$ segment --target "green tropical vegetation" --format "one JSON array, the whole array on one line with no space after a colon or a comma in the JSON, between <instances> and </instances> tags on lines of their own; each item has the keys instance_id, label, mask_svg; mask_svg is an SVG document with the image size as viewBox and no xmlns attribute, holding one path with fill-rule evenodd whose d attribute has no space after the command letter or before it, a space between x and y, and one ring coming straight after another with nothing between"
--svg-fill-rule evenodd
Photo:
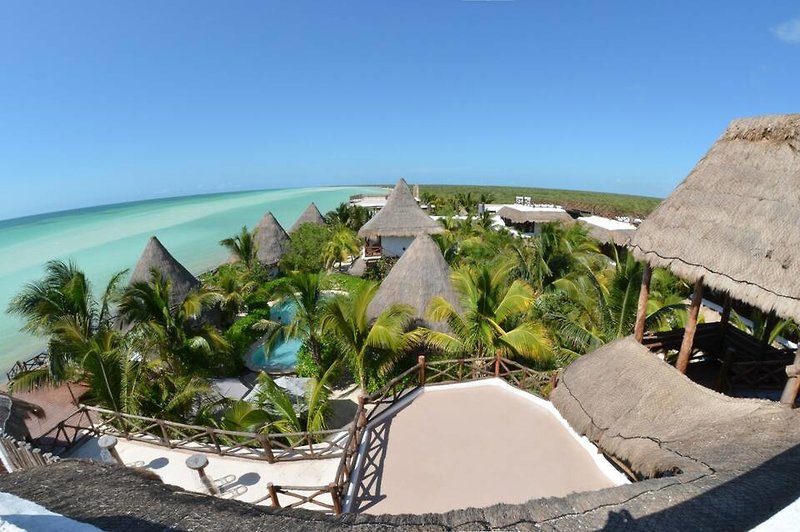
<instances>
[{"instance_id":1,"label":"green tropical vegetation","mask_svg":"<svg viewBox=\"0 0 800 532\"><path fill-rule=\"evenodd\" d=\"M344 204L326 215L327 226L305 224L291 234L288 249L276 268L258 263L254 235L245 228L220 242L235 259L204 275L200 287L177 298L170 280L154 269L149 279L122 286L127 272L120 272L98 293L81 270L75 263L49 262L40 281L24 286L7 309L23 319L25 331L47 338L50 366L21 373L10 384L11 390L25 390L41 385L80 381L89 388L82 401L122 412L249 432L311 433L329 426L333 393L351 386L370 393L415 363L418 353L441 359L500 355L537 370L557 369L603 344L632 333L643 269L624 248L598 244L580 224L546 224L530 239L492 226L492 216L477 214L472 204L509 200L509 195L528 194L539 200L560 202L557 198L518 189L467 187L422 187L422 201L434 204L439 212L470 214L440 219L445 232L434 237L451 271L457 302L437 297L430 302L425 318L446 327L417 328L413 308L394 304L373 320L368 319L367 308L397 259L373 261L361 278L346 274L348 263L361 252L357 231L369 218L369 211ZM311 379L304 397L291 396L264 373L254 378L260 389L254 402L223 400L213 391L211 378L241 375L245 370L245 355L261 342L268 354L274 341L300 340L296 374ZM649 330L666 330L683 326L691 287L665 270L653 271L646 322ZM797 326L738 308L731 322L758 335L769 330L771 342L780 334L797 337ZM290 305L295 311L291 322L278 323L271 313L273 305ZM622 196L614 206L643 208L658 201ZM747 326L740 314L754 323Z\"/></svg>"}]
</instances>

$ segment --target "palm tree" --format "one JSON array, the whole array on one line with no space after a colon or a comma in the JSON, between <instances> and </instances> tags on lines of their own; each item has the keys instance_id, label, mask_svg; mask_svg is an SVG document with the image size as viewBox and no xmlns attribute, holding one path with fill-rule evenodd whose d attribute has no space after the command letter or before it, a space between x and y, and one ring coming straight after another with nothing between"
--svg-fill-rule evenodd
<instances>
[{"instance_id":1,"label":"palm tree","mask_svg":"<svg viewBox=\"0 0 800 532\"><path fill-rule=\"evenodd\" d=\"M99 300L95 299L91 285L83 271L72 262L52 261L47 263L44 278L28 285L10 301L8 312L20 316L24 321L23 330L48 339L49 363L47 367L20 374L10 386L17 389L29 389L43 383L56 384L80 375L82 362L88 354L107 351L101 345L116 349L119 343L119 335L114 331L111 304L116 297L120 280L126 272L119 272L111 278Z\"/></svg>"},{"instance_id":2,"label":"palm tree","mask_svg":"<svg viewBox=\"0 0 800 532\"><path fill-rule=\"evenodd\" d=\"M358 205L352 205L343 202L333 210L328 212L325 217L329 224L335 226L344 226L355 232L359 230L371 217L371 212L367 209Z\"/></svg>"},{"instance_id":3,"label":"palm tree","mask_svg":"<svg viewBox=\"0 0 800 532\"><path fill-rule=\"evenodd\" d=\"M289 277L289 283L278 292L283 295L280 304L289 304L296 310L291 322L284 327L283 336L301 339L308 349L313 359L317 364L321 364L322 317L325 303L318 274L300 273ZM268 331L272 328L260 324L261 328Z\"/></svg>"},{"instance_id":4,"label":"palm tree","mask_svg":"<svg viewBox=\"0 0 800 532\"><path fill-rule=\"evenodd\" d=\"M407 332L414 319L414 311L411 307L403 305L394 305L384 311L373 322L367 318L367 309L378 288L377 283L367 283L355 293L335 296L326 303L322 318L322 330L331 336L343 357L349 361L356 374L362 391L366 393L370 379L379 372L386 373L418 340L420 336L418 331Z\"/></svg>"},{"instance_id":5,"label":"palm tree","mask_svg":"<svg viewBox=\"0 0 800 532\"><path fill-rule=\"evenodd\" d=\"M257 283L248 279L244 276L233 270L226 270L219 275L215 280L214 284L210 289L218 293L221 297L219 305L224 317L226 323L232 323L236 315L245 309L247 298L257 290Z\"/></svg>"},{"instance_id":6,"label":"palm tree","mask_svg":"<svg viewBox=\"0 0 800 532\"><path fill-rule=\"evenodd\" d=\"M209 369L211 354L228 352L230 346L218 330L207 324L199 324L202 312L221 301L219 294L202 288L188 293L182 301L172 301L171 281L155 269L151 271L151 282L133 282L122 295L119 307L121 314L133 327L131 333L137 342L141 352L157 354L170 368L175 375L185 375Z\"/></svg>"},{"instance_id":7,"label":"palm tree","mask_svg":"<svg viewBox=\"0 0 800 532\"><path fill-rule=\"evenodd\" d=\"M477 208L477 202L474 197L472 192L468 192L464 193L456 193L456 201L459 208L465 210L467 214L471 214L475 212Z\"/></svg>"},{"instance_id":8,"label":"palm tree","mask_svg":"<svg viewBox=\"0 0 800 532\"><path fill-rule=\"evenodd\" d=\"M258 378L260 386L257 395L257 403L268 412L271 419L270 426L283 433L318 432L326 430L327 422L330 412L330 384L338 370L339 361L333 363L320 379L311 379L303 404L298 405L287 392L278 387L268 374L262 372Z\"/></svg>"},{"instance_id":9,"label":"palm tree","mask_svg":"<svg viewBox=\"0 0 800 532\"><path fill-rule=\"evenodd\" d=\"M495 196L493 193L489 192L481 192L479 195L478 199L478 203L481 204L490 204L494 202L495 200Z\"/></svg>"},{"instance_id":10,"label":"palm tree","mask_svg":"<svg viewBox=\"0 0 800 532\"><path fill-rule=\"evenodd\" d=\"M543 325L524 320L525 314L534 302L534 293L530 285L520 280L515 280L509 284L510 265L506 264L495 268L484 266L480 268L462 268L452 273L452 280L460 298L462 313L441 296L433 297L427 312L429 319L434 322L446 322L451 332L444 332L429 330L424 331L425 338L434 348L457 357L509 356L530 358L541 363L550 362L551 344Z\"/></svg>"},{"instance_id":11,"label":"palm tree","mask_svg":"<svg viewBox=\"0 0 800 532\"><path fill-rule=\"evenodd\" d=\"M234 258L244 264L247 270L250 270L256 261L257 246L252 234L244 225L240 232L233 236L220 241L220 245L228 249Z\"/></svg>"},{"instance_id":12,"label":"palm tree","mask_svg":"<svg viewBox=\"0 0 800 532\"><path fill-rule=\"evenodd\" d=\"M571 305L548 312L547 320L553 325L552 329L560 341L561 347L576 354L581 354L595 349L608 342L631 334L634 327L643 268L628 252L621 258L615 247L613 265L597 272L586 266L580 275L562 278L554 281L554 287L569 299ZM651 297L648 302L646 324L648 328L669 328L677 313L687 308L680 296L672 295L662 300Z\"/></svg>"},{"instance_id":13,"label":"palm tree","mask_svg":"<svg viewBox=\"0 0 800 532\"><path fill-rule=\"evenodd\" d=\"M361 247L361 242L354 231L343 225L339 225L334 228L331 240L326 244L324 249L325 267L329 269L333 267L337 262L340 266L344 261L353 257L359 254Z\"/></svg>"}]
</instances>

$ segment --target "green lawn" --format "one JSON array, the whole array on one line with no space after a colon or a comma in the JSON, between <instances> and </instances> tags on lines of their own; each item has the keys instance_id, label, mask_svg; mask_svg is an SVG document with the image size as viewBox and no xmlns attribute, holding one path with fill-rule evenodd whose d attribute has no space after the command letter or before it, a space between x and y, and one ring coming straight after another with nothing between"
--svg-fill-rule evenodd
<instances>
[{"instance_id":1,"label":"green lawn","mask_svg":"<svg viewBox=\"0 0 800 532\"><path fill-rule=\"evenodd\" d=\"M530 196L535 203L549 203L558 204L568 208L584 210L607 216L625 215L643 217L649 214L662 200L661 198L598 192L524 187L515 187L468 185L430 185L420 184L420 193L428 192L444 197L453 196L460 193L471 193L476 197L482 193L488 192L494 195L496 203L513 203L516 196Z\"/></svg>"}]
</instances>

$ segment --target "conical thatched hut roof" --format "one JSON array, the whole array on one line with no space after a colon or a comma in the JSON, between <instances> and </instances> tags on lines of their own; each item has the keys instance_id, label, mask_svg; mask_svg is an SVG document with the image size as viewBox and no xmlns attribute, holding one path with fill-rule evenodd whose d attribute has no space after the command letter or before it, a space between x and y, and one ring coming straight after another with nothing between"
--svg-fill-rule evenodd
<instances>
[{"instance_id":1,"label":"conical thatched hut roof","mask_svg":"<svg viewBox=\"0 0 800 532\"><path fill-rule=\"evenodd\" d=\"M289 236L271 212L267 212L254 229L254 236L257 247L257 257L258 261L265 265L269 266L278 263L288 248Z\"/></svg>"},{"instance_id":2,"label":"conical thatched hut roof","mask_svg":"<svg viewBox=\"0 0 800 532\"><path fill-rule=\"evenodd\" d=\"M767 311L774 310L779 316L800 322L800 167L800 114L756 117L734 121L678 187L638 228L631 241L635 256L653 266L668 268L690 282L702 277L706 286L729 293L733 298Z\"/></svg>"},{"instance_id":3,"label":"conical thatched hut roof","mask_svg":"<svg viewBox=\"0 0 800 532\"><path fill-rule=\"evenodd\" d=\"M509 220L513 223L540 223L561 222L570 223L574 221L573 219L564 209L555 207L536 207L520 205L511 206L507 205L498 210L497 215L505 220Z\"/></svg>"},{"instance_id":4,"label":"conical thatched hut roof","mask_svg":"<svg viewBox=\"0 0 800 532\"><path fill-rule=\"evenodd\" d=\"M302 225L311 223L309 224L325 225L326 221L313 201L305 210L290 228L289 233L291 233L298 229Z\"/></svg>"},{"instance_id":5,"label":"conical thatched hut roof","mask_svg":"<svg viewBox=\"0 0 800 532\"><path fill-rule=\"evenodd\" d=\"M417 319L424 323L426 311L433 296L441 296L459 309L458 299L450 279L450 269L437 245L430 236L422 234L416 237L405 253L400 258L383 281L366 311L368 318L373 319L393 304L407 304L415 309ZM440 330L444 328L445 324L426 324Z\"/></svg>"},{"instance_id":6,"label":"conical thatched hut roof","mask_svg":"<svg viewBox=\"0 0 800 532\"><path fill-rule=\"evenodd\" d=\"M420 208L405 180L401 178L388 198L384 207L379 211L359 230L358 235L363 238L368 238L382 236L415 236L423 234L429 235L441 233L445 230L440 224L432 219L424 210Z\"/></svg>"},{"instance_id":7,"label":"conical thatched hut roof","mask_svg":"<svg viewBox=\"0 0 800 532\"><path fill-rule=\"evenodd\" d=\"M151 270L155 269L171 281L172 289L172 300L181 302L189 292L200 287L200 281L195 277L180 263L175 259L156 237L152 235L134 269L130 279L130 283L143 281L149 283L151 279Z\"/></svg>"}]
</instances>

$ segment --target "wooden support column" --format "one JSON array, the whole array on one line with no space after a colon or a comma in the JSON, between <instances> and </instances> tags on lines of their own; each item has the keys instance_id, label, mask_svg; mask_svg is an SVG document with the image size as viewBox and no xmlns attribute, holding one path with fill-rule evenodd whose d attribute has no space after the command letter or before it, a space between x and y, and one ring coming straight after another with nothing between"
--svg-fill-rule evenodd
<instances>
[{"instance_id":1,"label":"wooden support column","mask_svg":"<svg viewBox=\"0 0 800 532\"><path fill-rule=\"evenodd\" d=\"M685 374L688 367L690 357L692 351L694 338L696 330L699 311L702 302L703 292L703 279L701 276L695 283L694 289L685 330L676 365L677 370Z\"/></svg>"},{"instance_id":2,"label":"wooden support column","mask_svg":"<svg viewBox=\"0 0 800 532\"><path fill-rule=\"evenodd\" d=\"M789 408L793 408L800 390L800 347L798 347L795 356L793 365L786 367L786 373L788 378L780 401L782 405Z\"/></svg>"},{"instance_id":3,"label":"wooden support column","mask_svg":"<svg viewBox=\"0 0 800 532\"><path fill-rule=\"evenodd\" d=\"M649 264L645 262L637 309L637 312L634 331L634 337L637 342L641 343L643 338L647 313L647 305L649 297L650 286L652 273L652 269Z\"/></svg>"},{"instance_id":4,"label":"wooden support column","mask_svg":"<svg viewBox=\"0 0 800 532\"><path fill-rule=\"evenodd\" d=\"M418 376L419 386L425 386L426 382L426 357L423 355L418 355L418 365L419 367L418 372Z\"/></svg>"}]
</instances>

